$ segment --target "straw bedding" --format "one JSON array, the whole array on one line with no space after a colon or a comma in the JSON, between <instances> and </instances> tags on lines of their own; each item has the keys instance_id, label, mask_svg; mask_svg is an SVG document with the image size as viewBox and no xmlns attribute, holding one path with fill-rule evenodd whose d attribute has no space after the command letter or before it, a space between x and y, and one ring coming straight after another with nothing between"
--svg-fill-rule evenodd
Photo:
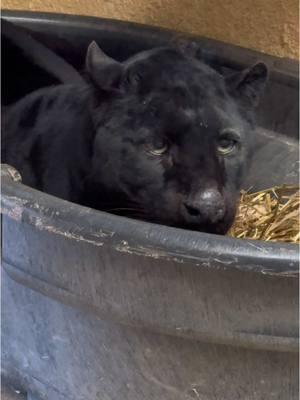
<instances>
[{"instance_id":1,"label":"straw bedding","mask_svg":"<svg viewBox=\"0 0 300 400\"><path fill-rule=\"evenodd\" d=\"M241 192L240 202L234 224L230 230L229 235L236 238L251 239L282 242L300 243L300 230L299 217L300 195L300 190L299 186L284 185L267 189L259 192L253 193Z\"/></svg>"}]
</instances>

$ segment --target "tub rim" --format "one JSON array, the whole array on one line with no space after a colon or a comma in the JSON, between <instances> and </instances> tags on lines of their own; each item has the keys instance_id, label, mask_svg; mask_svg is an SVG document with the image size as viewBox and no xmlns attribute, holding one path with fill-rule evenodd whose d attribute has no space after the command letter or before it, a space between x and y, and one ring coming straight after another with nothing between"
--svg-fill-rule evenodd
<instances>
[{"instance_id":1,"label":"tub rim","mask_svg":"<svg viewBox=\"0 0 300 400\"><path fill-rule=\"evenodd\" d=\"M299 248L296 244L269 242L233 238L225 236L192 231L150 223L91 209L50 195L29 187L21 183L19 175L14 168L1 163L1 214L20 223L26 223L41 231L46 231L50 234L60 235L66 238L95 246L108 246L117 252L131 254L179 263L185 263L204 268L244 271L283 277L297 278L299 274Z\"/></svg>"}]
</instances>

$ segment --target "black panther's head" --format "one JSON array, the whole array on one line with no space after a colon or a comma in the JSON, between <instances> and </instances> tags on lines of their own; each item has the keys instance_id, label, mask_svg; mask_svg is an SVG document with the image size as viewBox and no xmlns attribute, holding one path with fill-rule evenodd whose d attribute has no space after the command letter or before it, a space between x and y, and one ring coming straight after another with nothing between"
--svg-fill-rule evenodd
<instances>
[{"instance_id":1,"label":"black panther's head","mask_svg":"<svg viewBox=\"0 0 300 400\"><path fill-rule=\"evenodd\" d=\"M208 66L171 48L163 48L143 52L121 64L105 55L93 41L89 48L87 56L87 69L97 93L107 100L94 107L93 114L97 132L94 144L92 179L96 187L101 188L112 208L132 208L133 214L152 221L169 225L208 232L225 233L233 222L240 186L249 162L253 140L254 125L252 119L252 113L264 86L267 76L266 66L261 63L226 79Z\"/></svg>"}]
</instances>

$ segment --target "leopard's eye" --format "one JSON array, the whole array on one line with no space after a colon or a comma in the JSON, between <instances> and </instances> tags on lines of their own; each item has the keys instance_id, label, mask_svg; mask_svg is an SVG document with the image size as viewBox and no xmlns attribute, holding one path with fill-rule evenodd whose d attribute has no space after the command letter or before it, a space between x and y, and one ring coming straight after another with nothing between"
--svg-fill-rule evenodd
<instances>
[{"instance_id":1,"label":"leopard's eye","mask_svg":"<svg viewBox=\"0 0 300 400\"><path fill-rule=\"evenodd\" d=\"M234 150L237 143L235 140L227 138L222 138L218 140L218 144L217 148L219 153L224 155L227 154L231 153Z\"/></svg>"},{"instance_id":2,"label":"leopard's eye","mask_svg":"<svg viewBox=\"0 0 300 400\"><path fill-rule=\"evenodd\" d=\"M150 149L149 152L151 154L155 156L160 156L167 152L168 148L168 145L166 144L165 143L162 147Z\"/></svg>"},{"instance_id":3,"label":"leopard's eye","mask_svg":"<svg viewBox=\"0 0 300 400\"><path fill-rule=\"evenodd\" d=\"M153 156L157 156L158 157L164 155L169 149L169 144L168 140L164 137L156 137L152 139L151 143L148 143L146 149L147 152Z\"/></svg>"},{"instance_id":4,"label":"leopard's eye","mask_svg":"<svg viewBox=\"0 0 300 400\"><path fill-rule=\"evenodd\" d=\"M237 147L239 142L238 137L239 139L239 135L234 131L230 129L226 129L228 130L223 130L220 135L217 142L217 151L218 151L220 155L227 155L233 152Z\"/></svg>"}]
</instances>

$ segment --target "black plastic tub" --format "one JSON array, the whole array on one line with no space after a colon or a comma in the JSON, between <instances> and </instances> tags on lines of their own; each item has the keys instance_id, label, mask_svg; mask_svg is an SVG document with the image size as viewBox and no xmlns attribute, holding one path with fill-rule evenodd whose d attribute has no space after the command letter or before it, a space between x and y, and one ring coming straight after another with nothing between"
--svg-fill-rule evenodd
<instances>
[{"instance_id":1,"label":"black plastic tub","mask_svg":"<svg viewBox=\"0 0 300 400\"><path fill-rule=\"evenodd\" d=\"M2 365L2 374L16 389L28 395L28 399L71 400L179 400L187 399L222 400L249 399L255 400L282 399L298 399L298 247L293 245L242 240L188 231L132 220L85 208L34 190L22 184L16 171L8 166L2 166ZM243 186L258 188L298 181L298 65L292 61L279 59L206 39L193 37L194 42L199 46L199 55L224 72L251 64L259 59L268 63L271 70L271 79L259 113L260 128L258 137L259 145L251 173ZM96 39L108 53L120 59L142 49L168 43L173 40L175 33L134 24L90 18L45 14L3 12L2 16L33 30L36 36L62 55L78 69L82 67L86 47L91 40Z\"/></svg>"}]
</instances>

